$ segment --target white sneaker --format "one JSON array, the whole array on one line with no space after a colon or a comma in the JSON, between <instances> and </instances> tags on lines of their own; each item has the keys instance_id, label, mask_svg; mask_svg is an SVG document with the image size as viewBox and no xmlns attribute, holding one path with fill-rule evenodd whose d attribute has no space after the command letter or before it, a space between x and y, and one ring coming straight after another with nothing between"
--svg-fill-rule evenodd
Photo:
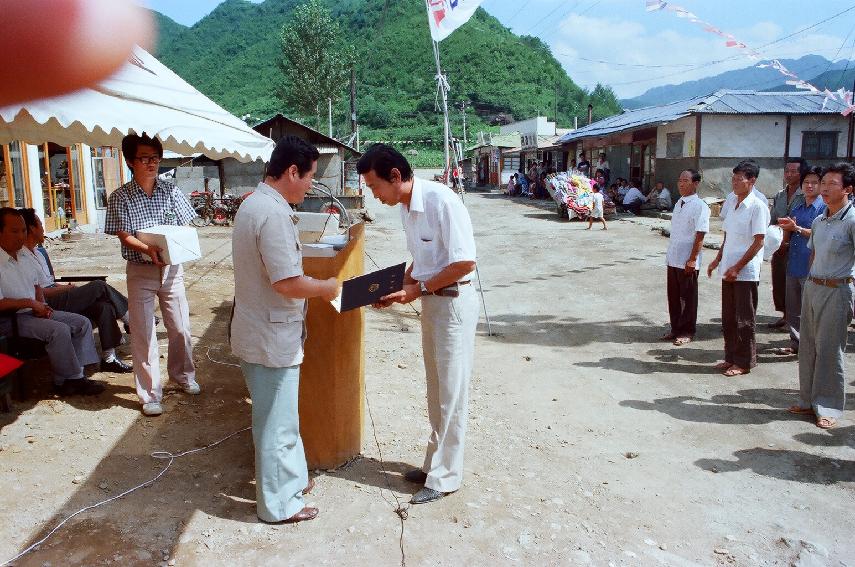
<instances>
[{"instance_id":1,"label":"white sneaker","mask_svg":"<svg viewBox=\"0 0 855 567\"><path fill-rule=\"evenodd\" d=\"M194 381L181 386L183 391L187 394L196 395L200 394L201 389L197 382Z\"/></svg>"},{"instance_id":2,"label":"white sneaker","mask_svg":"<svg viewBox=\"0 0 855 567\"><path fill-rule=\"evenodd\" d=\"M147 416L158 416L163 413L163 409L161 403L157 402L152 402L143 404L142 413Z\"/></svg>"}]
</instances>

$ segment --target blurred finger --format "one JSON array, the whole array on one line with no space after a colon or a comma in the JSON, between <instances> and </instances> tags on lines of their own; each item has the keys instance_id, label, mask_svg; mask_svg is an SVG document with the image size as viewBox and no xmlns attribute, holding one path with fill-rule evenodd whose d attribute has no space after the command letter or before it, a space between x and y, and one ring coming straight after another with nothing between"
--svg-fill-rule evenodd
<instances>
[{"instance_id":1,"label":"blurred finger","mask_svg":"<svg viewBox=\"0 0 855 567\"><path fill-rule=\"evenodd\" d=\"M0 76L7 78L0 90L0 106L67 93L95 83L109 76L125 63L135 44L146 46L152 41L153 25L150 14L131 0L0 0L0 12L3 16L4 28L0 38Z\"/></svg>"}]
</instances>

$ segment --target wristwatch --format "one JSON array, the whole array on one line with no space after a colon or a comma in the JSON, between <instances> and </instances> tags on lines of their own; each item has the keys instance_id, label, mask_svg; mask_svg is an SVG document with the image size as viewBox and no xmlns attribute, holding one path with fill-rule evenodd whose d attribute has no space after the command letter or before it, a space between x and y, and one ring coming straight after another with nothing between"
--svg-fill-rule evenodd
<instances>
[{"instance_id":1,"label":"wristwatch","mask_svg":"<svg viewBox=\"0 0 855 567\"><path fill-rule=\"evenodd\" d=\"M427 283L423 281L419 281L419 287L421 292L421 296L430 295L430 293L427 288L426 284Z\"/></svg>"}]
</instances>

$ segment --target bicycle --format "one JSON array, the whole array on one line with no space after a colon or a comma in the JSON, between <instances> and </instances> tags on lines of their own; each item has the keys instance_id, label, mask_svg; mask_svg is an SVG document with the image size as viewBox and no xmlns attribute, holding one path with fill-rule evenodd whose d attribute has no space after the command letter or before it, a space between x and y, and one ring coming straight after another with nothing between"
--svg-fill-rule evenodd
<instances>
[{"instance_id":1,"label":"bicycle","mask_svg":"<svg viewBox=\"0 0 855 567\"><path fill-rule=\"evenodd\" d=\"M190 223L197 227L203 227L212 224L219 226L228 226L233 220L242 201L242 197L226 194L223 198L219 199L214 198L212 192L206 192L194 192L190 194L190 201L197 215Z\"/></svg>"}]
</instances>

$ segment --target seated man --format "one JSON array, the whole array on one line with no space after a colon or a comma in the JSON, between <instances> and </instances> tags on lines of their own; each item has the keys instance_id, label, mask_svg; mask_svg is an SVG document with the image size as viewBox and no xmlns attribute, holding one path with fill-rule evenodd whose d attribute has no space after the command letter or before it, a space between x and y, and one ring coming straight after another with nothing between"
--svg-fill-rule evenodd
<instances>
[{"instance_id":1,"label":"seated man","mask_svg":"<svg viewBox=\"0 0 855 567\"><path fill-rule=\"evenodd\" d=\"M640 214L642 204L648 200L637 187L638 183L633 181L632 185L626 193L622 203L624 210L632 213L637 216Z\"/></svg>"},{"instance_id":2,"label":"seated man","mask_svg":"<svg viewBox=\"0 0 855 567\"><path fill-rule=\"evenodd\" d=\"M84 366L98 362L98 356L95 348L90 321L81 315L60 311L55 311L45 303L41 288L37 285L38 275L31 261L20 256L26 237L26 225L19 211L4 206L0 211L0 311L18 311L17 318L19 336L44 341L52 369L54 381L54 391L60 395L97 395L105 389L103 385L84 377ZM10 318L0 318L0 332L9 335L12 326Z\"/></svg>"},{"instance_id":3,"label":"seated man","mask_svg":"<svg viewBox=\"0 0 855 567\"><path fill-rule=\"evenodd\" d=\"M670 190L666 188L662 182L657 182L655 185L655 189L656 195L654 203L656 209L663 211L672 211L673 207L672 196Z\"/></svg>"},{"instance_id":4,"label":"seated man","mask_svg":"<svg viewBox=\"0 0 855 567\"><path fill-rule=\"evenodd\" d=\"M132 372L132 367L118 358L114 349L121 343L122 335L116 319L121 319L127 328L128 320L128 305L127 298L103 281L96 279L78 287L73 284L61 285L56 283L47 252L42 246L44 239L44 228L34 209L29 208L20 210L27 228L27 236L20 254L32 262L39 277L39 285L42 289L47 303L52 309L74 313L85 316L98 328L102 352L101 371L120 373Z\"/></svg>"}]
</instances>

